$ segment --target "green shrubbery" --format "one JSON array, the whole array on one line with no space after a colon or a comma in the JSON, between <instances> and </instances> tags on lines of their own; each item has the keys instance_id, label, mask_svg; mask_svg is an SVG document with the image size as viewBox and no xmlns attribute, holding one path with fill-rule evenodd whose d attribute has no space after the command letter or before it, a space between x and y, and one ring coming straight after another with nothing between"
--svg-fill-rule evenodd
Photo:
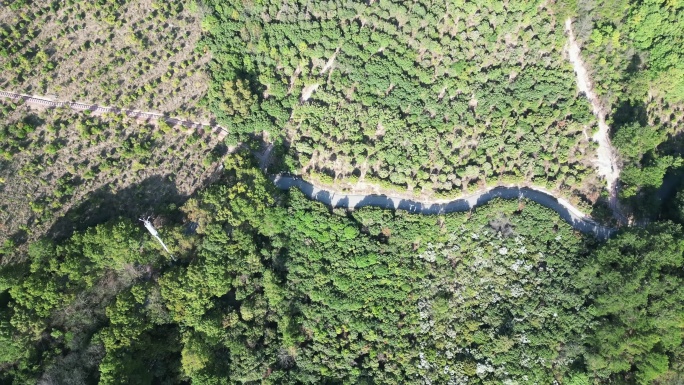
<instances>
[{"instance_id":1,"label":"green shrubbery","mask_svg":"<svg viewBox=\"0 0 684 385\"><path fill-rule=\"evenodd\" d=\"M289 137L293 172L309 166L314 170L327 171L335 177L349 177L356 169L397 186L438 191L467 190L482 183L514 177L530 181L543 177L550 187L565 190L569 195L587 186L565 182L570 176L582 182L591 171L592 148L582 136L583 126L591 123L590 109L582 95L576 95L574 74L561 55L564 39L562 25L542 3L455 3L407 4L385 1L362 4L338 2L291 3L286 6L278 2L254 3L207 1L212 12L203 23L210 35L205 41L215 58L210 70L214 80L207 99L214 112L233 132L247 134L264 130Z\"/></svg>"},{"instance_id":2,"label":"green shrubbery","mask_svg":"<svg viewBox=\"0 0 684 385\"><path fill-rule=\"evenodd\" d=\"M602 245L574 231L554 213L531 202L495 201L466 214L424 216L371 208L345 213L307 200L299 191L278 192L243 154L228 159L223 180L206 188L180 208L186 223L160 227L160 233L176 259L173 263L140 225L121 219L75 234L62 243L41 241L31 244L27 263L0 267L0 289L9 288L9 306L0 306L0 340L5 345L0 359L7 369L3 378L28 383L43 373L59 379L67 373L107 383L193 382L214 383L442 383L639 383L676 381L684 354L681 340L684 293L682 228L666 221L640 230L626 230ZM94 364L69 365L66 357L77 357L94 353ZM81 304L96 300L87 311Z\"/></svg>"},{"instance_id":3,"label":"green shrubbery","mask_svg":"<svg viewBox=\"0 0 684 385\"><path fill-rule=\"evenodd\" d=\"M582 48L593 73L594 85L604 101L605 106L611 110L610 118L613 130L613 143L617 148L623 164L623 171L621 175L622 197L639 214L655 214L659 207L654 192L661 184L668 169L678 168L681 164L681 143L676 138L684 128L684 120L679 112L684 106L684 8L680 3L654 0L631 2L620 0L600 0L587 3L580 2L569 7L577 18L574 25L579 28L580 39L584 42Z\"/></svg>"}]
</instances>

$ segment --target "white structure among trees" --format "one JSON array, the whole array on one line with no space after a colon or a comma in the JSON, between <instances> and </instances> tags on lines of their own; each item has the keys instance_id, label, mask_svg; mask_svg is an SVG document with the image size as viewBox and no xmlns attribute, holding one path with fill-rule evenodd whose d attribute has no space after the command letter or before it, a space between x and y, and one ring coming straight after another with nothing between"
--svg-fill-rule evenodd
<instances>
[{"instance_id":1,"label":"white structure among trees","mask_svg":"<svg viewBox=\"0 0 684 385\"><path fill-rule=\"evenodd\" d=\"M149 218L145 218L147 219L140 219L143 223L145 227L154 238L161 244L164 249L172 258L173 259L175 259L168 249L160 237L157 231L149 220Z\"/></svg>"}]
</instances>

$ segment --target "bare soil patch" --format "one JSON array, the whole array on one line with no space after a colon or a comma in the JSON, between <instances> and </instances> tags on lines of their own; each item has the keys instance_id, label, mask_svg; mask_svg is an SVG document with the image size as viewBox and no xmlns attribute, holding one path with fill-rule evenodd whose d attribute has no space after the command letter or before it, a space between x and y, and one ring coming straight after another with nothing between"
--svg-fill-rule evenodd
<instances>
[{"instance_id":1,"label":"bare soil patch","mask_svg":"<svg viewBox=\"0 0 684 385\"><path fill-rule=\"evenodd\" d=\"M597 117L598 125L598 130L591 138L598 143L596 166L598 170L599 175L605 179L609 195L609 206L616 211L618 205L617 196L617 184L620 173L620 169L616 153L611 144L610 137L610 128L606 122L607 110L604 108L595 92L587 69L580 55L580 49L575 39L572 27L572 21L569 17L565 23L565 27L568 38L568 42L566 47L566 51L569 60L572 64L577 78L577 84L579 91L585 95L591 104L594 115Z\"/></svg>"}]
</instances>

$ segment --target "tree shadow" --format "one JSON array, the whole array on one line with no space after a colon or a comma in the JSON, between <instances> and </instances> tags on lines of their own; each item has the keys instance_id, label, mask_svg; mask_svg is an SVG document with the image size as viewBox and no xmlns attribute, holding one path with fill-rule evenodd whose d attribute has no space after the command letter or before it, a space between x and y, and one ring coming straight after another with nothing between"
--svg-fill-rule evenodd
<instances>
[{"instance_id":1,"label":"tree shadow","mask_svg":"<svg viewBox=\"0 0 684 385\"><path fill-rule=\"evenodd\" d=\"M41 117L34 113L29 113L24 117L23 122L36 128L41 126L45 123L45 119Z\"/></svg>"},{"instance_id":2,"label":"tree shadow","mask_svg":"<svg viewBox=\"0 0 684 385\"><path fill-rule=\"evenodd\" d=\"M643 69L644 65L642 64L644 64L641 58L638 54L634 53L629 60L629 63L626 69L626 72L631 75L638 73L639 71Z\"/></svg>"},{"instance_id":3,"label":"tree shadow","mask_svg":"<svg viewBox=\"0 0 684 385\"><path fill-rule=\"evenodd\" d=\"M601 223L605 223L611 226L616 226L617 222L614 217L613 212L608 203L607 195L602 195L591 207L590 217L594 219Z\"/></svg>"},{"instance_id":4,"label":"tree shadow","mask_svg":"<svg viewBox=\"0 0 684 385\"><path fill-rule=\"evenodd\" d=\"M684 165L669 168L665 174L659 187L654 187L648 186L642 187L636 195L627 199L626 203L633 208L637 216L655 220L678 220L677 208L674 202L677 193L684 190ZM679 133L669 137L666 141L660 144L657 149L658 157L671 156L675 158L680 158L684 157L684 133Z\"/></svg>"},{"instance_id":5,"label":"tree shadow","mask_svg":"<svg viewBox=\"0 0 684 385\"><path fill-rule=\"evenodd\" d=\"M637 123L642 126L648 125L648 118L646 106L642 101L626 100L618 101L618 104L610 116L612 123L611 138L613 138L618 131L623 127L632 123Z\"/></svg>"},{"instance_id":6,"label":"tree shadow","mask_svg":"<svg viewBox=\"0 0 684 385\"><path fill-rule=\"evenodd\" d=\"M45 236L58 242L77 232L118 217L126 217L134 220L143 216L158 215L172 216L179 215L176 208L187 200L190 196L179 193L175 183L166 175L156 175L148 178L137 184L132 185L115 192L106 186L90 193L84 202L68 210L66 214L57 220L47 232Z\"/></svg>"},{"instance_id":7,"label":"tree shadow","mask_svg":"<svg viewBox=\"0 0 684 385\"><path fill-rule=\"evenodd\" d=\"M655 191L654 196L660 210L659 219L676 221L681 223L682 219L680 216L680 208L676 199L677 193L684 190L684 166L679 167L674 169L670 169L666 174L660 187Z\"/></svg>"},{"instance_id":8,"label":"tree shadow","mask_svg":"<svg viewBox=\"0 0 684 385\"><path fill-rule=\"evenodd\" d=\"M684 157L684 132L680 132L669 136L667 140L658 146L658 151L664 155L668 155Z\"/></svg>"}]
</instances>

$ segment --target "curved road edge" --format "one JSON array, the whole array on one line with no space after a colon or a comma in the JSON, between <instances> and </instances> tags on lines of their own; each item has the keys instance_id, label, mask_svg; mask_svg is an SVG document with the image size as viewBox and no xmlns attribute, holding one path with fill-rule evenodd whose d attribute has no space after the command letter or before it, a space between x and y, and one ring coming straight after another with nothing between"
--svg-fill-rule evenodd
<instances>
[{"instance_id":1,"label":"curved road edge","mask_svg":"<svg viewBox=\"0 0 684 385\"><path fill-rule=\"evenodd\" d=\"M613 213L614 218L623 224L629 223L629 219L623 214L618 197L619 179L621 170L616 149L612 145L610 137L611 129L606 120L608 113L597 95L586 64L581 55L581 50L576 40L572 24L572 18L568 17L565 22L565 30L568 40L564 49L567 58L572 65L576 76L576 83L578 91L584 95L588 101L597 120L599 130L592 135L592 140L598 144L597 153L595 164L599 175L605 179L608 192L608 203Z\"/></svg>"},{"instance_id":2,"label":"curved road edge","mask_svg":"<svg viewBox=\"0 0 684 385\"><path fill-rule=\"evenodd\" d=\"M554 211L575 229L586 234L591 234L600 239L605 239L611 236L616 230L599 224L562 198L557 198L543 190L527 187L515 187L503 186L493 187L483 192L451 200L420 201L398 197L383 195L369 195L349 194L320 188L298 177L279 175L272 178L273 182L278 189L285 190L295 187L304 193L308 198L325 204L331 207L338 207L356 209L369 206L387 209L401 210L426 215L444 214L456 212L467 212L496 198L509 199L528 199Z\"/></svg>"},{"instance_id":3,"label":"curved road edge","mask_svg":"<svg viewBox=\"0 0 684 385\"><path fill-rule=\"evenodd\" d=\"M285 190L295 186L308 197L332 207L359 208L368 206L405 211L427 215L442 214L457 212L466 212L476 207L483 205L496 198L511 199L526 198L554 211L575 229L583 233L592 234L601 239L606 239L617 230L599 224L563 198L557 198L550 192L537 187L501 186L492 187L482 192L451 200L439 199L428 201L421 201L394 196L372 194L368 195L350 194L320 188L298 177L276 175L272 179L276 187ZM227 132L222 126L189 121L168 117L158 113L108 107L91 104L63 101L54 101L44 97L27 95L0 90L0 97L15 99L22 99L28 103L54 108L65 106L80 111L90 110L99 113L121 113L137 118L160 119L174 125L178 124L192 128L211 127Z\"/></svg>"}]
</instances>

